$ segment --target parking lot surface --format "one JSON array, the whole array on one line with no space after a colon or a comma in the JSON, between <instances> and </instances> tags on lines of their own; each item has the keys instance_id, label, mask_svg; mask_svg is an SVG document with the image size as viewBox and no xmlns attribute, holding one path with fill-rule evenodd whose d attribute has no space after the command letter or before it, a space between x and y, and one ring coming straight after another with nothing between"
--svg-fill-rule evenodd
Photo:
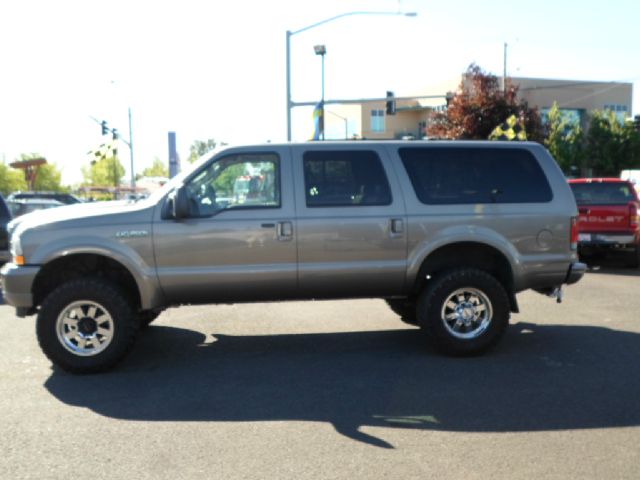
<instances>
[{"instance_id":1,"label":"parking lot surface","mask_svg":"<svg viewBox=\"0 0 640 480\"><path fill-rule=\"evenodd\" d=\"M65 479L88 475L95 479L287 478L304 479L380 478L495 479L538 478L562 479L640 478L640 272L612 265L590 271L580 283L567 289L562 305L530 291L519 296L521 313L513 315L511 327L499 347L483 357L460 359L441 356L425 345L416 328L405 325L379 300L184 307L167 311L141 335L131 355L114 372L76 377L54 369L41 353L35 338L34 317L18 320L9 306L0 305L0 408L2 423L0 478Z\"/></svg>"}]
</instances>

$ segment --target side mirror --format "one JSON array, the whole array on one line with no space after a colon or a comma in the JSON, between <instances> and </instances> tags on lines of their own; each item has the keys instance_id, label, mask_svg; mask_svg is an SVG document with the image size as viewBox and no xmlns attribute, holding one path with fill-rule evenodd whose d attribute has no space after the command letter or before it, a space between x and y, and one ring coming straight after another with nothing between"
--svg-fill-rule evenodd
<instances>
[{"instance_id":1,"label":"side mirror","mask_svg":"<svg viewBox=\"0 0 640 480\"><path fill-rule=\"evenodd\" d=\"M185 187L183 186L175 191L173 198L172 204L172 208L173 218L178 219L185 218L190 216L190 205L188 193Z\"/></svg>"}]
</instances>

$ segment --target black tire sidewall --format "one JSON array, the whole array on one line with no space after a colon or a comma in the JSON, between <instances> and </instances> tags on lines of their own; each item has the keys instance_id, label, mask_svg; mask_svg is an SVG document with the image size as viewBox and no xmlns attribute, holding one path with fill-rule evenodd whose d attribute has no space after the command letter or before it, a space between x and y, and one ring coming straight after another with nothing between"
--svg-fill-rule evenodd
<instances>
[{"instance_id":1,"label":"black tire sidewall","mask_svg":"<svg viewBox=\"0 0 640 480\"><path fill-rule=\"evenodd\" d=\"M54 364L67 371L75 373L92 373L106 370L112 367L124 357L133 344L138 328L138 323L128 297L114 284L107 280L99 278L83 278L69 281L52 291L43 301L37 318L36 327L37 338L41 348L46 355ZM65 308L72 303L81 300L93 301L101 305L109 312L114 324L114 333L111 342L106 349L95 355L85 357L73 354L63 346L57 336L56 325L58 317Z\"/></svg>"},{"instance_id":2,"label":"black tire sidewall","mask_svg":"<svg viewBox=\"0 0 640 480\"><path fill-rule=\"evenodd\" d=\"M506 291L500 282L493 276L483 271L475 269L455 269L443 273L434 279L432 284L427 287L421 296L418 305L418 320L423 331L438 350L448 355L461 356L469 356L481 354L493 347L500 339L508 326L510 315L510 304ZM472 288L481 291L491 301L492 315L491 322L487 329L478 337L471 339L462 339L455 337L447 330L441 317L442 306L452 293L461 288Z\"/></svg>"}]
</instances>

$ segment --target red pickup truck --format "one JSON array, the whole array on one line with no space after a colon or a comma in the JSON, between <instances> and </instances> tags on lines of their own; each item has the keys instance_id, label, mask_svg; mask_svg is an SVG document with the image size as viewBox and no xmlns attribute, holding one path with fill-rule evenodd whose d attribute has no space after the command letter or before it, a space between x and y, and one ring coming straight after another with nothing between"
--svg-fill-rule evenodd
<instances>
[{"instance_id":1,"label":"red pickup truck","mask_svg":"<svg viewBox=\"0 0 640 480\"><path fill-rule=\"evenodd\" d=\"M600 253L613 249L625 251L628 265L636 268L640 267L640 200L632 182L615 178L581 178L568 180L574 194L579 212L579 229L578 250L581 255Z\"/></svg>"}]
</instances>

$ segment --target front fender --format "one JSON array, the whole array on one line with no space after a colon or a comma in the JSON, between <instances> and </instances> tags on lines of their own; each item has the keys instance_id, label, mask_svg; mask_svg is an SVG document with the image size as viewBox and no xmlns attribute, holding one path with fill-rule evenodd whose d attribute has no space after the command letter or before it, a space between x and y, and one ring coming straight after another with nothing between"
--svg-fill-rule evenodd
<instances>
[{"instance_id":1,"label":"front fender","mask_svg":"<svg viewBox=\"0 0 640 480\"><path fill-rule=\"evenodd\" d=\"M29 264L44 265L54 260L68 256L83 254L90 254L102 256L117 262L130 272L136 283L141 296L141 306L144 310L158 306L162 301L154 265L151 237L135 238L113 238L95 235L86 235L76 236L67 234L43 243L26 256Z\"/></svg>"}]
</instances>

